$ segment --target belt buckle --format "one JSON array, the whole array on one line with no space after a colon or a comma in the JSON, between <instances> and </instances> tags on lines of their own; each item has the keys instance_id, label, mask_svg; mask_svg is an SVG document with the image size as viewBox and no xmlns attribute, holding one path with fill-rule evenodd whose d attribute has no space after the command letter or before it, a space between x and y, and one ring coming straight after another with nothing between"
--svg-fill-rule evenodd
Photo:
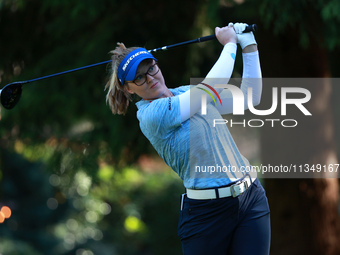
<instances>
[{"instance_id":1,"label":"belt buckle","mask_svg":"<svg viewBox=\"0 0 340 255\"><path fill-rule=\"evenodd\" d=\"M232 195L234 198L237 197L243 193L241 190L241 185L244 184L244 189L245 187L244 191L246 191L249 187L248 182L246 181L244 181L238 184L234 184L230 186L231 191ZM237 189L234 188L237 187Z\"/></svg>"},{"instance_id":2,"label":"belt buckle","mask_svg":"<svg viewBox=\"0 0 340 255\"><path fill-rule=\"evenodd\" d=\"M232 195L234 198L237 197L241 194L241 189L239 185L238 184L234 184L230 186L231 191ZM237 189L234 188L236 187Z\"/></svg>"},{"instance_id":3,"label":"belt buckle","mask_svg":"<svg viewBox=\"0 0 340 255\"><path fill-rule=\"evenodd\" d=\"M245 191L249 188L249 185L247 181L244 181Z\"/></svg>"}]
</instances>

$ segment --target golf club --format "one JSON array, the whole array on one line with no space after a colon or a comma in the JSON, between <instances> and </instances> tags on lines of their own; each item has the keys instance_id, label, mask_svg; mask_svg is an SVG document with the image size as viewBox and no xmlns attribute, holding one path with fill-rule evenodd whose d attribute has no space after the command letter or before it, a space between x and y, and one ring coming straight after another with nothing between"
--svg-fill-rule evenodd
<instances>
[{"instance_id":1,"label":"golf club","mask_svg":"<svg viewBox=\"0 0 340 255\"><path fill-rule=\"evenodd\" d=\"M40 80L49 78L69 73L101 65L106 64L111 62L111 60L101 62L81 67L65 71L49 75L40 77L34 79L23 81L14 82L6 85L0 90L0 101L4 108L8 109L12 109L18 102L21 96L22 92L22 86L25 84ZM149 52L154 52L163 51L177 47L181 46L195 43L199 43L211 40L216 39L216 35L208 35L210 36L201 37L196 39L183 42L175 44L149 50ZM244 33L253 31L254 33L257 29L257 24L253 24L247 26L243 32Z\"/></svg>"}]
</instances>

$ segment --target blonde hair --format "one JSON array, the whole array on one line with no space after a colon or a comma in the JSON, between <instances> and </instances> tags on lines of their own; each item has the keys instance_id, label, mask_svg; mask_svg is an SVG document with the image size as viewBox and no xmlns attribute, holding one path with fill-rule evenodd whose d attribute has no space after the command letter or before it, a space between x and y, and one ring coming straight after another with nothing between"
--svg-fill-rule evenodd
<instances>
[{"instance_id":1,"label":"blonde hair","mask_svg":"<svg viewBox=\"0 0 340 255\"><path fill-rule=\"evenodd\" d=\"M120 114L125 115L131 99L130 93L126 89L123 84L119 81L117 73L118 67L121 62L128 54L134 50L140 47L132 47L126 48L123 43L117 43L118 46L114 50L109 52L112 54L112 65L110 78L105 87L105 90L107 90L106 101L108 103L111 110L113 114Z\"/></svg>"}]
</instances>

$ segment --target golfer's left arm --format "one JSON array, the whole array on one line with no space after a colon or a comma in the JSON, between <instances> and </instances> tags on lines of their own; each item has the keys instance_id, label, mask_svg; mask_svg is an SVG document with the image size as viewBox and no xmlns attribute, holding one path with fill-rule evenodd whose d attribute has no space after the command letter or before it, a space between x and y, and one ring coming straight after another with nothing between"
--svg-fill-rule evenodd
<instances>
[{"instance_id":1,"label":"golfer's left arm","mask_svg":"<svg viewBox=\"0 0 340 255\"><path fill-rule=\"evenodd\" d=\"M241 88L245 97L245 109L249 109L247 97L248 98L249 87L252 91L252 102L253 106L260 104L261 97L262 93L262 74L260 64L259 53L257 49L257 44L246 46L243 50L242 57L243 55L243 75L242 79Z\"/></svg>"},{"instance_id":2,"label":"golfer's left arm","mask_svg":"<svg viewBox=\"0 0 340 255\"><path fill-rule=\"evenodd\" d=\"M249 88L251 88L252 101L252 105L255 106L259 104L261 99L262 91L262 76L259 57L259 53L257 48L257 44L254 37L253 33L240 33L245 28L246 24L236 23L234 27L237 34L238 42L242 48L243 68L243 72L241 85L241 89L243 93L244 97L244 109L249 109L248 100L248 96ZM233 112L233 95L229 89L225 89L220 95L222 104L217 104L216 107L219 111L221 115L228 114Z\"/></svg>"}]
</instances>

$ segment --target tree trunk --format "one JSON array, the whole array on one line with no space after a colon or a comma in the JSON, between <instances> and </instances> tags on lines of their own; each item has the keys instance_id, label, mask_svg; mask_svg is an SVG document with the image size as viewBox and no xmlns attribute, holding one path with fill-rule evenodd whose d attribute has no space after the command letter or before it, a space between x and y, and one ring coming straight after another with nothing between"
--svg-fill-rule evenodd
<instances>
[{"instance_id":1,"label":"tree trunk","mask_svg":"<svg viewBox=\"0 0 340 255\"><path fill-rule=\"evenodd\" d=\"M285 254L315 254L340 255L340 224L338 212L339 194L339 182L337 178L325 178L295 179L265 179L265 185L271 210L272 236L271 254L278 255ZM335 145L333 116L330 103L332 87L328 80L324 79L312 84L307 89L311 92L312 98L306 107L312 112L312 117L301 118L301 111L296 111L288 117L298 119L298 126L294 128L272 127L265 127L261 130L262 164L286 165L294 164L298 165L313 164L329 165L338 163ZM269 35L263 34L257 38L267 38L263 41L259 41L263 77L329 77L328 53L314 41L310 41L310 46L306 49L301 49L297 43L297 35L292 32L280 38L273 38ZM271 87L267 84L264 88L263 103L271 103ZM269 116L273 118L282 118L282 116ZM290 86L286 83L284 87Z\"/></svg>"}]
</instances>

